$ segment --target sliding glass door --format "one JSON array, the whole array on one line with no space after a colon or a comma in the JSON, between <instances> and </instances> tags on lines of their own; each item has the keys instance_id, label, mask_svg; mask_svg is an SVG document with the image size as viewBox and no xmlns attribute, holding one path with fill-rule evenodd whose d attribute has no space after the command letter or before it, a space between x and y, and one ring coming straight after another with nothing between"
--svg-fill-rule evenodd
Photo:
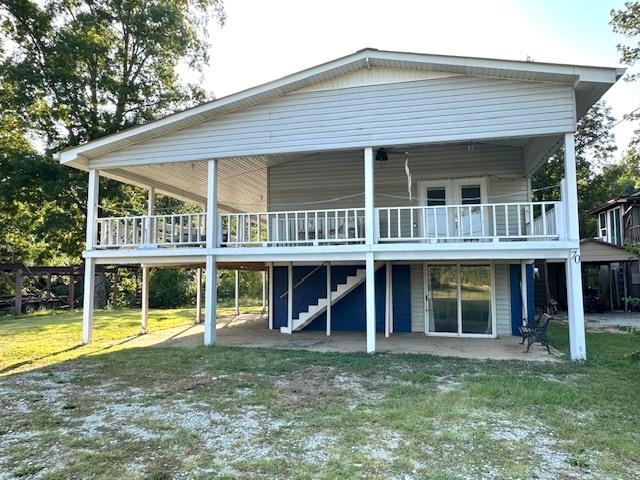
<instances>
[{"instance_id":1,"label":"sliding glass door","mask_svg":"<svg viewBox=\"0 0 640 480\"><path fill-rule=\"evenodd\" d=\"M427 265L426 272L426 332L432 334L456 335L465 336L476 335L493 336L494 332L493 321L492 288L492 267L488 265L457 265Z\"/></svg>"}]
</instances>

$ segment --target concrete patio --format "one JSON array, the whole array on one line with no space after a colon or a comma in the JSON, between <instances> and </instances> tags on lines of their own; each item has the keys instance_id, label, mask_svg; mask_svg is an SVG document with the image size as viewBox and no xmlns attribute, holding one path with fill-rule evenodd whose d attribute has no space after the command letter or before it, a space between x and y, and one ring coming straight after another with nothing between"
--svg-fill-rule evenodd
<instances>
[{"instance_id":1,"label":"concrete patio","mask_svg":"<svg viewBox=\"0 0 640 480\"><path fill-rule=\"evenodd\" d=\"M379 333L376 338L378 352L396 354L404 353L425 354L447 357L502 360L547 361L555 362L561 360L563 355L553 349L551 354L538 344L533 344L528 354L525 346L519 344L520 338L511 336L494 339L453 338L449 337L428 337L418 333L394 333L388 339ZM364 332L332 332L331 337L320 331L302 331L290 335L266 329L267 315L246 314L238 316L219 319L217 323L217 345L251 347L291 349L301 349L324 352L366 352L366 341ZM203 345L203 324L174 328L149 333L128 341L129 347L155 346L184 347L194 347Z\"/></svg>"}]
</instances>

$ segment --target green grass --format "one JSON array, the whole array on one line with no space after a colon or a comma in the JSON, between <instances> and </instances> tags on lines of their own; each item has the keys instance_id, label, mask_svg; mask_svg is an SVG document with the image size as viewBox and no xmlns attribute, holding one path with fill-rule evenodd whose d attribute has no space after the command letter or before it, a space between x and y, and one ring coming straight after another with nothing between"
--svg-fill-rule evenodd
<instances>
[{"instance_id":1,"label":"green grass","mask_svg":"<svg viewBox=\"0 0 640 480\"><path fill-rule=\"evenodd\" d=\"M82 346L82 315L80 311L59 313L53 312L40 312L30 315L14 316L8 315L0 317L0 373L12 371L21 367L32 368L75 358L81 355L99 353L106 349L115 350L123 347L122 342L139 335L141 331L140 318L140 309L108 309L95 312L92 343L87 346ZM148 330L155 331L192 324L195 317L195 308L182 308L180 309L150 310L148 322ZM218 308L217 315L221 317L233 315L234 308L230 306ZM259 306L247 306L241 308L241 313L258 313L263 309Z\"/></svg>"},{"instance_id":2,"label":"green grass","mask_svg":"<svg viewBox=\"0 0 640 480\"><path fill-rule=\"evenodd\" d=\"M209 478L418 478L441 479L476 478L637 478L640 467L640 364L631 354L640 349L638 336L622 333L587 333L588 363L541 363L510 361L479 361L423 355L345 354L246 348L78 348L13 370L0 377L0 470L6 478L128 478L132 479ZM96 335L106 346L138 331L138 312L105 312ZM63 333L69 318L67 314L25 319L41 332L51 332L49 344L23 346L41 356L46 350L63 351L71 331ZM29 329L18 320L0 321L4 365L29 355L4 358L6 342L29 341ZM154 312L155 329L191 322L192 311ZM567 351L567 329L561 325L551 325L552 346Z\"/></svg>"}]
</instances>

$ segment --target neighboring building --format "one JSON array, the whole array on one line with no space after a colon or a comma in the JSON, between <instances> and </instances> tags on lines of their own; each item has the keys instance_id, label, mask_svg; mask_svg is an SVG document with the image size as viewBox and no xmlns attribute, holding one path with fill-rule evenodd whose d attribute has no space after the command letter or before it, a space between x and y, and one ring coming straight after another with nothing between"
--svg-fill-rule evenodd
<instances>
[{"instance_id":1,"label":"neighboring building","mask_svg":"<svg viewBox=\"0 0 640 480\"><path fill-rule=\"evenodd\" d=\"M599 281L598 285L609 306L613 309L626 310L628 306L624 299L631 297L640 298L640 270L637 258L622 247L632 244L640 244L640 192L627 196L621 196L611 200L589 211L590 214L597 215L598 221L598 237L590 243L595 245L600 241L604 245L597 247L597 258L583 257L583 261L597 264ZM605 253L607 247L612 254ZM618 248L612 250L612 245Z\"/></svg>"},{"instance_id":2,"label":"neighboring building","mask_svg":"<svg viewBox=\"0 0 640 480\"><path fill-rule=\"evenodd\" d=\"M572 359L585 359L576 188L574 135L577 120L623 75L621 69L364 50L283 78L60 153L63 164L89 171L89 184L85 290L92 293L96 263L132 263L147 266L206 264L205 345L215 344L216 268L242 264L265 267L269 272L269 327L289 333L304 328L365 331L367 351L375 351L375 332L418 332L430 335L489 337L513 334L522 320L531 315L532 285L527 280L533 259L555 259L566 263ZM99 217L99 176L149 188L149 215L112 218ZM553 202L531 202L530 178L556 149L564 147L566 162L561 198ZM202 205L202 214L154 214L153 202L155 192ZM91 341L93 311L91 295L85 295L83 342Z\"/></svg>"}]
</instances>

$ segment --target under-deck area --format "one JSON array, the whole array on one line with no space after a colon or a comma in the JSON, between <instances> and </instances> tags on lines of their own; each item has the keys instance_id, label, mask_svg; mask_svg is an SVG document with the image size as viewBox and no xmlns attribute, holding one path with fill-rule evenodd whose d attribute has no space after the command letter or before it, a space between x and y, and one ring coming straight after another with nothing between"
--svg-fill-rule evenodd
<instances>
[{"instance_id":1,"label":"under-deck area","mask_svg":"<svg viewBox=\"0 0 640 480\"><path fill-rule=\"evenodd\" d=\"M383 334L378 334L376 340L376 352L394 354L428 354L437 356L500 360L559 361L561 357L554 349L550 355L541 345L534 344L527 354L525 345L520 345L520 337L510 336L495 338L459 338L426 336L420 333L397 333L387 338ZM365 332L335 332L328 336L323 331L302 331L292 335L283 335L278 331L268 329L268 315L245 314L240 316L221 318L216 323L217 346L265 348L298 349L322 352L345 352L349 353L366 352ZM204 327L201 323L196 325L152 332L130 341L130 347L155 346L180 347L200 347L203 343Z\"/></svg>"}]
</instances>

